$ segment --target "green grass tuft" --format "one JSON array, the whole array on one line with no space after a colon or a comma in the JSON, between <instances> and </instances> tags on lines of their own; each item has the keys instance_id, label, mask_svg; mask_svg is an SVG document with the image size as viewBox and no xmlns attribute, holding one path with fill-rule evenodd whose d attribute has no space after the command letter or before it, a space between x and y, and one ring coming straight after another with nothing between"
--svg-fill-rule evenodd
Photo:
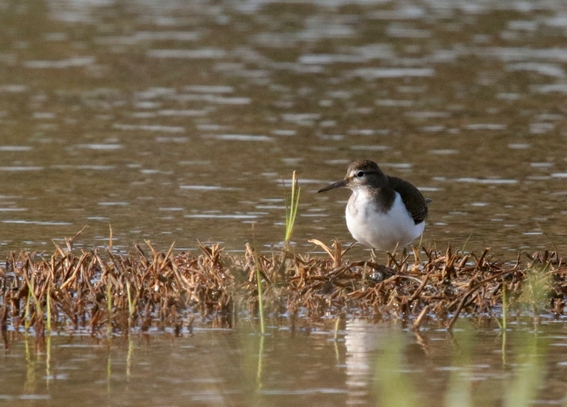
<instances>
[{"instance_id":1,"label":"green grass tuft","mask_svg":"<svg viewBox=\"0 0 567 407\"><path fill-rule=\"evenodd\" d=\"M291 194L289 204L286 199L286 223L285 238L284 240L286 245L288 244L292 236L297 213L298 208L299 204L300 193L300 189L298 181L296 177L296 172L294 171L292 175Z\"/></svg>"}]
</instances>

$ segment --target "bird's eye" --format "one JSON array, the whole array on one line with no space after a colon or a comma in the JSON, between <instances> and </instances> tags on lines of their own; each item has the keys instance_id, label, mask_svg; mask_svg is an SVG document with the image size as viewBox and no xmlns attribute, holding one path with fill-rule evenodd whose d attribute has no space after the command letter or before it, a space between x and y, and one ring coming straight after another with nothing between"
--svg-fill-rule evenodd
<instances>
[{"instance_id":1,"label":"bird's eye","mask_svg":"<svg viewBox=\"0 0 567 407\"><path fill-rule=\"evenodd\" d=\"M358 171L355 175L357 176L355 177L362 178L365 174L365 172L363 171Z\"/></svg>"}]
</instances>

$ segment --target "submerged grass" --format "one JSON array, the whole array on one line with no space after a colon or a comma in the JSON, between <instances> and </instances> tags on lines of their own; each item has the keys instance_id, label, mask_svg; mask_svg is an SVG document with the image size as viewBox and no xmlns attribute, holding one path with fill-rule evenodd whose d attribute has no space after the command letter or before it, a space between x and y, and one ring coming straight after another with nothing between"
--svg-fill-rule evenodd
<instances>
[{"instance_id":1,"label":"submerged grass","mask_svg":"<svg viewBox=\"0 0 567 407\"><path fill-rule=\"evenodd\" d=\"M387 320L402 319L411 323L417 330L423 321L432 320L450 329L460 316L475 318L499 318L502 311L507 314L507 324L514 315L531 313L536 321L543 315L559 317L565 315L567 295L567 263L553 250L523 256L510 263L493 260L486 249L479 257L473 253L455 252L449 246L444 252L422 248L423 261L416 255L398 259L391 257L385 266L369 261L350 262L344 259L342 246L336 241L325 258L291 252L260 254L248 247L243 255L226 255L218 245L198 245L200 252L174 254L172 245L167 252L158 251L147 241L145 250L138 244L128 253L118 253L108 250L73 250L71 245L65 250L58 248L52 256L31 252L10 253L0 272L0 317L3 332L34 330L37 336L47 331L86 331L101 336L139 331L171 329L177 334L198 324L216 327L231 327L243 316L259 316L264 326L266 314L277 324L316 323L341 317L357 317Z\"/></svg>"}]
</instances>

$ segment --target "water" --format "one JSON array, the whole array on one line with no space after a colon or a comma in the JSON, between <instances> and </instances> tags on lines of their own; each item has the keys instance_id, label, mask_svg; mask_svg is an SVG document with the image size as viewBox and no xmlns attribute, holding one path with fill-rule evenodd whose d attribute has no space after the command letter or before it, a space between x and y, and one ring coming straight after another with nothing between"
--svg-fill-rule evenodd
<instances>
[{"instance_id":1,"label":"water","mask_svg":"<svg viewBox=\"0 0 567 407\"><path fill-rule=\"evenodd\" d=\"M386 172L410 180L434 201L423 243L443 248L449 243L478 251L489 245L496 254L510 259L520 250L550 248L552 242L563 248L567 169L563 102L565 91L565 5L559 2L439 2L324 2L290 3L249 1L229 2L98 2L46 1L23 5L1 0L2 46L0 50L0 244L7 250L53 250L51 240L71 237L85 225L90 225L77 242L88 247L107 245L112 224L114 247L126 249L146 238L164 248L174 241L180 249L194 249L196 240L222 242L231 251L241 251L248 240L270 247L283 240L284 190L282 183L296 169L303 188L294 242L305 251L313 247L307 239L352 241L342 218L347 191L321 196L314 191L342 177L350 160L363 157L377 160ZM355 257L366 256L359 248L352 252Z\"/></svg>"},{"instance_id":2,"label":"water","mask_svg":"<svg viewBox=\"0 0 567 407\"><path fill-rule=\"evenodd\" d=\"M17 336L2 353L2 369L0 373L0 400L12 406L48 405L75 405L78 399L85 406L115 405L136 406L229 405L233 406L258 405L338 406L351 405L407 405L409 395L417 397L420 405L432 406L456 396L461 403L468 396L474 405L500 405L522 386L526 389L533 387L533 405L561 405L567 391L565 376L567 354L564 350L565 330L562 325L544 324L535 332L529 322L515 324L507 334L503 355L503 339L498 330L490 327L472 330L469 322L460 323L453 337L434 327L426 328L421 334L403 330L401 326L352 321L339 330L338 341L333 341L333 331L322 326L306 330L271 329L269 335L262 339L246 329L228 330L199 330L175 339L168 334L135 335L130 339L97 340L87 337L53 337L48 344L38 346L34 338ZM397 391L397 403L388 402L388 389ZM531 383L521 384L529 371L535 373ZM409 393L402 393L403 386Z\"/></svg>"}]
</instances>

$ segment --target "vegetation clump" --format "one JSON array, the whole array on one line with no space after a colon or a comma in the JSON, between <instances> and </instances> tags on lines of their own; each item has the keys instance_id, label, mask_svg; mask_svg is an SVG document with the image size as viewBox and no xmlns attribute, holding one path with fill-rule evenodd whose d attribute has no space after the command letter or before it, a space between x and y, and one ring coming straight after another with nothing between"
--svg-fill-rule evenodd
<instances>
[{"instance_id":1,"label":"vegetation clump","mask_svg":"<svg viewBox=\"0 0 567 407\"><path fill-rule=\"evenodd\" d=\"M41 336L50 331L69 332L84 331L98 335L169 329L178 334L197 325L232 328L239 318L257 318L260 298L265 316L280 324L315 323L340 317L357 317L375 319L403 319L418 329L425 319L433 320L450 329L458 317L464 315L475 318L501 318L503 313L528 313L536 318L546 315L558 317L564 314L567 291L567 263L554 251L540 252L506 263L493 260L487 248L480 256L448 248L443 252L421 248L426 258L420 261L418 250L402 258L390 255L388 263L383 266L372 261L345 261L344 252L338 241L330 248L317 241L313 241L327 250L328 257L294 253L286 249L268 255L257 253L248 245L243 255L225 254L218 245L198 245L199 252L174 253L173 245L167 252L156 251L147 241L147 249L137 245L128 253L117 253L112 250L74 250L68 241L67 248L58 247L52 256L30 252L10 253L0 272L0 322L2 333L29 331ZM262 296L258 296L258 279L262 279Z\"/></svg>"}]
</instances>

